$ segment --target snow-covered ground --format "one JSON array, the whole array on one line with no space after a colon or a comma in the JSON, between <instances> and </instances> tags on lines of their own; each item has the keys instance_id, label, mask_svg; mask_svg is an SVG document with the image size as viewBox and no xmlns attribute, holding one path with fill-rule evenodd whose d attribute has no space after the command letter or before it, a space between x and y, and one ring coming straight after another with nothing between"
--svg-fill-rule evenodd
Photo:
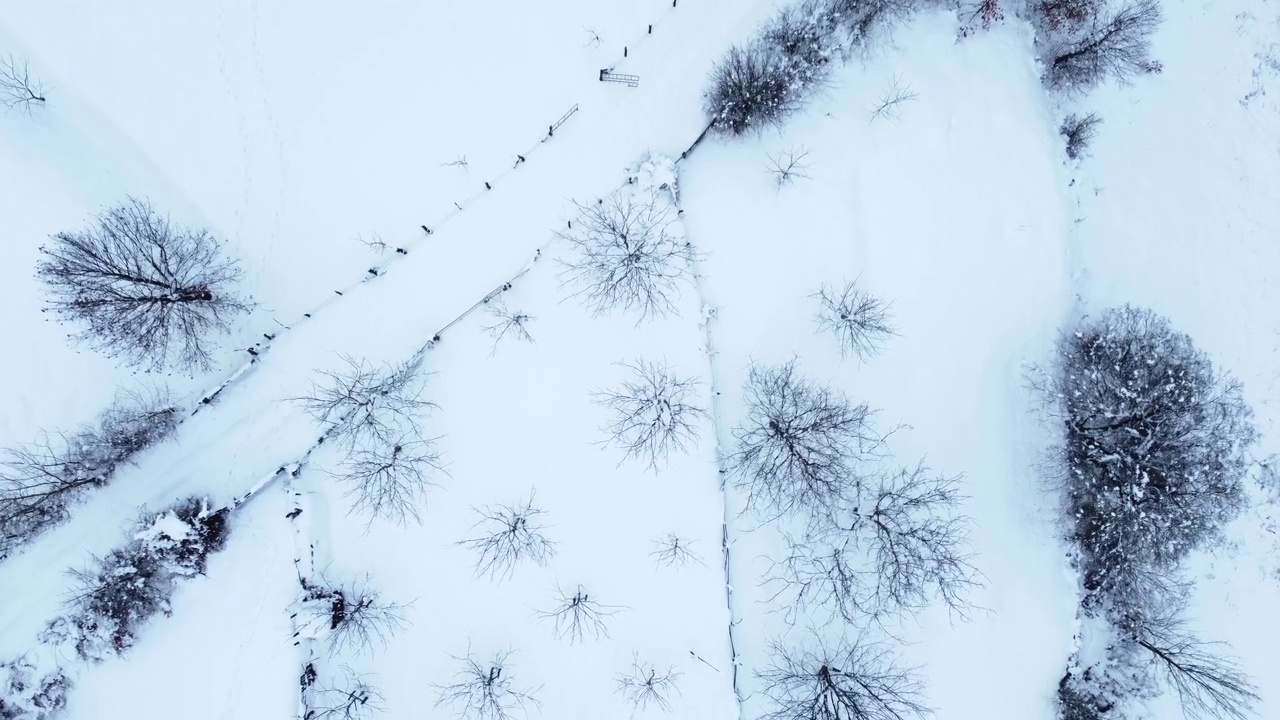
<instances>
[{"instance_id":1,"label":"snow-covered ground","mask_svg":"<svg viewBox=\"0 0 1280 720\"><path fill-rule=\"evenodd\" d=\"M707 67L775 10L765 0L556 0L553 4L450 0L412 8L392 1L321 7L233 0L185 6L133 0L100 7L56 1L0 9L0 53L25 54L50 87L48 108L0 117L0 289L8 348L0 394L0 442L12 444L89 419L131 374L67 343L64 328L44 321L32 270L40 243L127 194L146 196L183 223L204 224L231 243L259 309L229 341L213 377L164 377L183 396L201 392L248 358L243 349L328 300L312 320L280 335L250 374L23 553L0 564L0 658L26 651L67 592L66 569L119 543L136 509L203 492L225 502L307 450L320 430L294 399L343 354L397 362L525 267L502 300L532 316L533 343L492 343L483 310L450 327L426 356L431 421L446 463L418 525L365 524L324 471L335 459L321 451L293 484L311 497L299 522L327 579L363 579L406 607L407 627L382 649L332 660L373 675L392 718L446 713L430 707L464 655L513 651L510 671L539 697L542 718L628 714L613 680L634 658L680 672L674 717L735 718L720 541L724 514L710 421L694 450L657 475L599 445L605 417L590 395L625 377L617 361L656 360L700 381L702 403L718 388L721 431L741 418L740 389L750 363L795 360L804 372L880 409L897 461L963 475L977 565L986 578L968 623L934 611L897 630L906 659L921 664L938 718L1053 718L1053 694L1071 648L1076 588L1035 463L1048 440L1023 387L1022 364L1043 359L1064 319L1121 302L1143 303L1167 315L1244 382L1264 436L1260 457L1276 452L1275 355L1280 173L1280 74L1265 60L1280 40L1277 10L1262 2L1164 2L1167 20L1154 42L1164 73L1080 100L1106 120L1080 168L1064 165L1058 108L1040 87L1029 27L1012 21L958 42L954 15L928 12L900 28L868 59L840 69L829 89L783 129L740 141L706 140L679 168L683 227L702 258L705 297L686 287L676 316L636 326L630 316L593 317L558 284L554 232L571 216L570 199L589 201L619 187L645 152L678 156L705 126L700 99ZM69 700L69 717L280 717L295 712L300 664L288 616L297 586L290 500L283 482L244 507L229 544L124 659L83 670ZM1250 516L1232 553L1204 565L1196 621L1205 638L1230 640L1263 691L1262 718L1279 712L1268 686L1278 585L1276 539ZM742 498L728 492L734 600L746 717L763 709L750 671L765 661L764 643L788 632L758 583L779 538L739 514ZM548 567L524 566L506 583L474 578L467 539L477 507L521 500L535 491L559 550ZM892 302L898 335L869 363L841 359L832 339L815 333L813 291L853 277ZM538 614L580 586L615 609L607 638L567 645ZM657 568L652 543L669 532L691 539L704 563ZM769 155L807 149L810 176L778 189L768 171ZM894 117L871 120L872 109L894 82L915 94ZM599 67L641 76L638 88L597 82ZM355 239L377 237L410 253L379 257ZM707 363L704 300L713 310L714 378ZM387 275L335 296L389 259ZM546 126L577 109L549 139Z\"/></svg>"}]
</instances>

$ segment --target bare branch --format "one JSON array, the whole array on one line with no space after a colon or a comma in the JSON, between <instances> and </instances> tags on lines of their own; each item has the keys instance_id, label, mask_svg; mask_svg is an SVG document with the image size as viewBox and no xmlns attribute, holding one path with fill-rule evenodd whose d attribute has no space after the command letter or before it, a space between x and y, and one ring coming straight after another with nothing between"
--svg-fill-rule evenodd
<instances>
[{"instance_id":1,"label":"bare branch","mask_svg":"<svg viewBox=\"0 0 1280 720\"><path fill-rule=\"evenodd\" d=\"M809 155L809 151L803 147L788 150L769 157L769 169L774 176L776 185L778 189L791 184L798 179L812 179L807 173L812 164L806 161Z\"/></svg>"},{"instance_id":2,"label":"bare branch","mask_svg":"<svg viewBox=\"0 0 1280 720\"><path fill-rule=\"evenodd\" d=\"M494 320L493 324L486 325L482 328L493 337L494 342L491 357L496 351L503 339L509 336L517 340L532 343L536 342L527 329L528 324L537 318L521 311L509 310L501 301L495 301L488 307L488 312Z\"/></svg>"},{"instance_id":3,"label":"bare branch","mask_svg":"<svg viewBox=\"0 0 1280 720\"><path fill-rule=\"evenodd\" d=\"M901 119L902 104L918 99L918 94L912 91L910 87L902 82L900 77L894 77L885 92L881 95L877 104L873 109L870 118L870 122L881 119L896 121Z\"/></svg>"},{"instance_id":4,"label":"bare branch","mask_svg":"<svg viewBox=\"0 0 1280 720\"><path fill-rule=\"evenodd\" d=\"M492 580L504 580L510 578L517 564L529 559L543 567L555 554L555 544L545 536L546 527L540 520L547 513L534 505L535 493L531 493L529 499L520 504L487 507L484 511L476 511L481 517L472 529L480 528L482 535L457 543L479 552L475 570L475 576L487 576Z\"/></svg>"},{"instance_id":5,"label":"bare branch","mask_svg":"<svg viewBox=\"0 0 1280 720\"><path fill-rule=\"evenodd\" d=\"M672 567L681 568L692 562L705 567L705 563L699 554L692 549L692 542L673 533L669 533L654 542L655 550L649 554L659 567Z\"/></svg>"},{"instance_id":6,"label":"bare branch","mask_svg":"<svg viewBox=\"0 0 1280 720\"><path fill-rule=\"evenodd\" d=\"M43 105L46 101L43 83L30 75L28 61L9 54L0 60L0 104L8 110L18 109L29 113L36 105Z\"/></svg>"}]
</instances>

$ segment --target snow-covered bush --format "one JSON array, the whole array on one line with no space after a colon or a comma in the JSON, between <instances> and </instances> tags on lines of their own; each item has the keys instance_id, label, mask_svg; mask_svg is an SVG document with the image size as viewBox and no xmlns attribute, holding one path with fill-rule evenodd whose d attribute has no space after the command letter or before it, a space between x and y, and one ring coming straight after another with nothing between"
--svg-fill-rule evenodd
<instances>
[{"instance_id":1,"label":"snow-covered bush","mask_svg":"<svg viewBox=\"0 0 1280 720\"><path fill-rule=\"evenodd\" d=\"M1057 359L1042 385L1054 416L1063 423L1065 439L1057 470L1065 487L1071 539L1082 549L1086 590L1106 593L1125 584L1138 570L1172 568L1190 551L1219 536L1220 527L1243 509L1246 501L1243 483L1247 469L1246 452L1258 438L1239 383L1217 369L1187 335L1175 331L1166 319L1148 310L1123 306L1086 321L1062 338Z\"/></svg>"},{"instance_id":2,"label":"snow-covered bush","mask_svg":"<svg viewBox=\"0 0 1280 720\"><path fill-rule=\"evenodd\" d=\"M699 437L699 425L709 414L690 397L697 392L700 383L697 379L677 377L666 365L638 360L635 364L620 363L633 376L615 389L594 392L592 401L609 411L609 422L603 429L609 438L603 443L624 450L624 459L638 459L656 472L672 452L685 452Z\"/></svg>"},{"instance_id":3,"label":"snow-covered bush","mask_svg":"<svg viewBox=\"0 0 1280 720\"><path fill-rule=\"evenodd\" d=\"M831 645L820 638L808 642L811 647L793 647L775 643L772 648L770 664L756 673L769 708L761 717L765 720L903 720L926 717L930 713L923 696L923 683L911 669L900 666L896 657L884 646L859 640L839 640Z\"/></svg>"},{"instance_id":4,"label":"snow-covered bush","mask_svg":"<svg viewBox=\"0 0 1280 720\"><path fill-rule=\"evenodd\" d=\"M654 189L643 188L633 191L621 191L597 203L575 203L578 213L567 229L558 233L571 247L570 257L562 261L561 282L583 298L589 309L597 316L619 309L638 312L640 322L652 317L661 317L673 312L682 287L692 283L690 262L696 258L692 246L671 229L675 221L670 204Z\"/></svg>"},{"instance_id":5,"label":"snow-covered bush","mask_svg":"<svg viewBox=\"0 0 1280 720\"><path fill-rule=\"evenodd\" d=\"M714 130L731 135L739 135L768 126L780 124L801 107L806 89L797 74L795 67L773 48L759 41L743 46L734 46L712 70L710 87L705 96L705 108Z\"/></svg>"},{"instance_id":6,"label":"snow-covered bush","mask_svg":"<svg viewBox=\"0 0 1280 720\"><path fill-rule=\"evenodd\" d=\"M70 433L47 434L36 442L6 450L0 462L0 559L50 527L66 520L70 507L94 489L110 482L114 473L137 453L163 440L176 428L179 417L167 394L156 393L119 393L109 407L92 422Z\"/></svg>"},{"instance_id":7,"label":"snow-covered bush","mask_svg":"<svg viewBox=\"0 0 1280 720\"><path fill-rule=\"evenodd\" d=\"M49 625L43 637L52 644L68 643L82 659L96 661L126 652L134 643L142 626L154 616L170 613L170 601L180 581L204 573L209 555L223 549L229 530L227 509L213 510L202 498L188 498L163 511L143 515L130 542L91 562L86 569L74 571L75 587L66 605L66 614Z\"/></svg>"},{"instance_id":8,"label":"snow-covered bush","mask_svg":"<svg viewBox=\"0 0 1280 720\"><path fill-rule=\"evenodd\" d=\"M1044 82L1051 89L1069 92L1086 91L1108 80L1124 83L1141 74L1158 71L1159 65L1150 59L1150 40L1162 20L1162 11L1158 0L1126 0L1118 9L1096 16L1077 29L1069 28L1043 39L1046 48Z\"/></svg>"},{"instance_id":9,"label":"snow-covered bush","mask_svg":"<svg viewBox=\"0 0 1280 720\"><path fill-rule=\"evenodd\" d=\"M61 668L41 669L27 655L8 662L0 662L0 720L46 720L58 716L66 704L66 695L71 683Z\"/></svg>"},{"instance_id":10,"label":"snow-covered bush","mask_svg":"<svg viewBox=\"0 0 1280 720\"><path fill-rule=\"evenodd\" d=\"M404 606L384 599L376 589L371 588L367 578L362 582L351 582L344 585L321 583L306 586L294 612L299 636L327 640L332 655L345 651L364 652L370 650L375 643L383 645L405 626Z\"/></svg>"},{"instance_id":11,"label":"snow-covered bush","mask_svg":"<svg viewBox=\"0 0 1280 720\"><path fill-rule=\"evenodd\" d=\"M1060 133L1066 141L1066 152L1069 158L1074 160L1082 157L1097 134L1098 127L1102 122L1101 117L1094 113L1088 113L1082 116L1073 113L1067 116L1060 127Z\"/></svg>"},{"instance_id":12,"label":"snow-covered bush","mask_svg":"<svg viewBox=\"0 0 1280 720\"><path fill-rule=\"evenodd\" d=\"M176 229L144 200L132 198L107 210L87 230L54 234L51 244L42 247L36 274L48 287L51 310L62 319L87 325L78 337L96 349L133 365L155 371L170 364L182 368L208 369L212 361L209 335L228 331L234 318L250 309L247 302L232 292L241 274L235 261L224 258L222 244L206 230Z\"/></svg>"},{"instance_id":13,"label":"snow-covered bush","mask_svg":"<svg viewBox=\"0 0 1280 720\"><path fill-rule=\"evenodd\" d=\"M729 473L747 496L748 507L771 518L795 512L806 512L815 517L824 517L856 497L864 479L862 462L883 454L884 440L869 424L872 412L866 404L856 404L837 390L820 385L798 373L794 361L775 366L753 365L744 389L746 418L734 431L736 446L728 459Z\"/></svg>"},{"instance_id":14,"label":"snow-covered bush","mask_svg":"<svg viewBox=\"0 0 1280 720\"><path fill-rule=\"evenodd\" d=\"M968 608L967 591L978 583L978 574L970 561L968 543L969 520L957 511L961 500L956 479L934 474L926 466L921 465L882 477L868 479L852 502L830 518L813 523L803 538L790 540L788 556L775 564L769 581L781 587L775 597L785 598L786 605L797 610L821 608L851 624L924 609L935 598L962 615Z\"/></svg>"}]
</instances>

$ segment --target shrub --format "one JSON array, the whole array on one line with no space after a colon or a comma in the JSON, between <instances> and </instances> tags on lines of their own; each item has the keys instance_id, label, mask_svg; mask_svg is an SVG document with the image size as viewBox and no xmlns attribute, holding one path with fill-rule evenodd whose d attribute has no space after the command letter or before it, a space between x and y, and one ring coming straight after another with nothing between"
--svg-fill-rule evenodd
<instances>
[{"instance_id":1,"label":"shrub","mask_svg":"<svg viewBox=\"0 0 1280 720\"><path fill-rule=\"evenodd\" d=\"M1192 550L1219 536L1221 526L1243 510L1247 451L1258 438L1238 382L1214 368L1208 357L1165 319L1147 310L1126 306L1108 311L1061 338L1058 357L1044 387L1066 432L1060 471L1065 486L1072 540L1082 549L1086 590L1109 592L1143 569L1170 569Z\"/></svg>"},{"instance_id":2,"label":"shrub","mask_svg":"<svg viewBox=\"0 0 1280 720\"><path fill-rule=\"evenodd\" d=\"M922 718L930 714L923 698L923 684L911 669L901 667L890 651L874 643L842 640L832 646L818 640L811 649L773 645L771 663L757 674L770 707L762 716L763 720L905 720L910 717Z\"/></svg>"},{"instance_id":3,"label":"shrub","mask_svg":"<svg viewBox=\"0 0 1280 720\"><path fill-rule=\"evenodd\" d=\"M1075 160L1083 156L1096 135L1098 127L1102 122L1102 118L1092 112L1082 116L1071 114L1064 119L1059 131L1066 141L1066 152L1069 158Z\"/></svg>"},{"instance_id":4,"label":"shrub","mask_svg":"<svg viewBox=\"0 0 1280 720\"><path fill-rule=\"evenodd\" d=\"M59 667L43 671L27 655L8 662L0 662L0 720L48 720L60 715L66 704L66 696L72 682Z\"/></svg>"},{"instance_id":5,"label":"shrub","mask_svg":"<svg viewBox=\"0 0 1280 720\"><path fill-rule=\"evenodd\" d=\"M52 244L42 247L36 274L46 284L51 297L49 309L62 319L84 323L88 327L77 336L98 350L136 366L153 371L170 364L183 368L208 369L212 362L209 335L229 331L233 318L249 310L248 304L232 292L241 275L235 261L224 258L222 244L205 230L189 230L172 227L168 219L158 216L147 201L132 198L107 210L87 230L55 234Z\"/></svg>"},{"instance_id":6,"label":"shrub","mask_svg":"<svg viewBox=\"0 0 1280 720\"><path fill-rule=\"evenodd\" d=\"M694 396L701 383L696 379L679 377L665 365L651 362L639 361L633 364L621 363L622 367L630 371L632 377L613 390L594 392L592 401L609 411L609 423L603 428L609 438L604 443L624 450L623 461L630 459L642 460L655 473L673 452L684 452L698 440L700 423L708 417L708 413L696 403Z\"/></svg>"},{"instance_id":7,"label":"shrub","mask_svg":"<svg viewBox=\"0 0 1280 720\"><path fill-rule=\"evenodd\" d=\"M712 70L710 88L705 95L705 107L714 130L730 135L739 135L771 125L779 125L802 106L804 89L795 69L783 56L760 41L744 46L733 46L727 54Z\"/></svg>"},{"instance_id":8,"label":"shrub","mask_svg":"<svg viewBox=\"0 0 1280 720\"><path fill-rule=\"evenodd\" d=\"M1151 37L1162 20L1162 13L1158 0L1132 0L1106 18L1092 23L1082 31L1052 42L1043 81L1052 89L1071 92L1088 90L1108 80L1126 83L1137 75L1156 71L1157 65L1149 58Z\"/></svg>"},{"instance_id":9,"label":"shrub","mask_svg":"<svg viewBox=\"0 0 1280 720\"><path fill-rule=\"evenodd\" d=\"M816 318L819 329L833 334L838 341L842 357L852 356L862 361L866 361L878 353L886 341L895 334L890 303L869 293L854 281L848 281L840 289L825 285L813 297L819 301L820 308Z\"/></svg>"}]
</instances>

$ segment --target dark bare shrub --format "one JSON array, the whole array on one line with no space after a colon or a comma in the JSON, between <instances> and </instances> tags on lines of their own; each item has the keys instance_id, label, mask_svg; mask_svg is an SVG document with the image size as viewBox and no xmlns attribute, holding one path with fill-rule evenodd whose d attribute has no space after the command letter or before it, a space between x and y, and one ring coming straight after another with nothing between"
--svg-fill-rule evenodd
<instances>
[{"instance_id":1,"label":"dark bare shrub","mask_svg":"<svg viewBox=\"0 0 1280 720\"><path fill-rule=\"evenodd\" d=\"M307 720L370 720L384 710L383 697L368 676L358 674L350 668L345 666L340 669L340 675L333 680L317 687Z\"/></svg>"},{"instance_id":2,"label":"dark bare shrub","mask_svg":"<svg viewBox=\"0 0 1280 720\"><path fill-rule=\"evenodd\" d=\"M18 109L28 113L36 106L43 105L46 101L43 83L30 75L28 60L9 55L0 60L0 104L8 110Z\"/></svg>"},{"instance_id":3,"label":"dark bare shrub","mask_svg":"<svg viewBox=\"0 0 1280 720\"><path fill-rule=\"evenodd\" d=\"M498 652L487 662L470 655L464 658L453 658L463 665L450 685L437 686L440 694L436 706L449 707L461 720L509 720L526 715L530 707L538 709L541 705L535 696L540 688L526 689L517 686L508 661L512 651Z\"/></svg>"},{"instance_id":4,"label":"dark bare shrub","mask_svg":"<svg viewBox=\"0 0 1280 720\"><path fill-rule=\"evenodd\" d=\"M779 125L801 108L803 101L803 89L797 82L795 70L785 57L772 48L758 41L744 47L734 46L712 70L710 87L705 96L705 108L714 129L722 133L737 136L769 126Z\"/></svg>"},{"instance_id":5,"label":"dark bare shrub","mask_svg":"<svg viewBox=\"0 0 1280 720\"><path fill-rule=\"evenodd\" d=\"M558 589L556 594L555 605L551 610L538 612L540 619L552 621L554 635L559 639L566 639L572 644L581 643L588 634L595 639L608 638L609 634L605 620L616 613L621 608L602 604L580 585L572 596Z\"/></svg>"},{"instance_id":6,"label":"dark bare shrub","mask_svg":"<svg viewBox=\"0 0 1280 720\"><path fill-rule=\"evenodd\" d=\"M476 511L481 517L473 527L480 534L457 544L466 546L480 553L475 568L476 576L488 576L492 581L509 579L518 563L529 560L542 567L555 555L555 544L546 537L547 528L541 519L547 513L535 505L535 496L532 492L526 501L503 506L491 506L482 511Z\"/></svg>"},{"instance_id":7,"label":"dark bare shrub","mask_svg":"<svg viewBox=\"0 0 1280 720\"><path fill-rule=\"evenodd\" d=\"M635 712L643 712L652 707L664 713L671 711L670 700L673 695L678 694L677 682L681 674L671 667L659 671L654 665L641 662L638 658L633 656L632 666L627 672L618 674L615 680L618 692L632 705Z\"/></svg>"},{"instance_id":8,"label":"dark bare shrub","mask_svg":"<svg viewBox=\"0 0 1280 720\"><path fill-rule=\"evenodd\" d=\"M1066 141L1066 152L1069 158L1075 160L1083 156L1096 135L1099 127L1102 122L1102 118L1094 113L1089 113L1084 115L1070 114L1064 119L1060 129L1060 133Z\"/></svg>"},{"instance_id":9,"label":"dark bare shrub","mask_svg":"<svg viewBox=\"0 0 1280 720\"><path fill-rule=\"evenodd\" d=\"M364 360L343 356L344 370L320 372L325 380L315 385L309 395L297 399L315 419L326 425L325 439L334 439L350 448L374 443L380 447L393 447L404 437L418 438L422 436L421 418L438 406L422 398L425 376L421 366L422 358L417 356L405 363L374 366Z\"/></svg>"},{"instance_id":10,"label":"dark bare shrub","mask_svg":"<svg viewBox=\"0 0 1280 720\"><path fill-rule=\"evenodd\" d=\"M609 423L603 429L609 438L604 443L624 450L623 461L630 459L640 460L656 472L673 452L684 452L697 441L699 433L698 425L708 417L707 411L695 403L694 395L702 384L696 379L678 377L666 365L638 360L635 364L620 363L621 367L630 371L631 377L616 389L593 392L593 401L609 411Z\"/></svg>"},{"instance_id":11,"label":"dark bare shrub","mask_svg":"<svg viewBox=\"0 0 1280 720\"><path fill-rule=\"evenodd\" d=\"M848 281L841 287L825 286L813 296L821 303L816 319L818 328L835 336L839 344L842 357L854 357L862 361L868 360L879 352L887 340L895 334L890 303L869 293L854 281Z\"/></svg>"},{"instance_id":12,"label":"dark bare shrub","mask_svg":"<svg viewBox=\"0 0 1280 720\"><path fill-rule=\"evenodd\" d=\"M407 624L404 615L405 606L384 599L379 591L371 587L367 577L362 581L355 581L340 585L324 583L306 586L298 605L297 624L308 636L327 639L331 656L347 650L359 653L370 651L376 643L383 646Z\"/></svg>"},{"instance_id":13,"label":"dark bare shrub","mask_svg":"<svg viewBox=\"0 0 1280 720\"><path fill-rule=\"evenodd\" d=\"M248 303L232 292L241 275L235 261L224 258L222 244L205 229L191 230L173 227L167 218L158 216L147 201L133 198L104 212L94 225L83 231L59 233L42 250L36 272L50 292L50 309L62 319L88 325L78 336L94 348L135 366L154 371L169 365L206 370L212 363L209 335L228 332L234 318L250 309Z\"/></svg>"}]
</instances>

